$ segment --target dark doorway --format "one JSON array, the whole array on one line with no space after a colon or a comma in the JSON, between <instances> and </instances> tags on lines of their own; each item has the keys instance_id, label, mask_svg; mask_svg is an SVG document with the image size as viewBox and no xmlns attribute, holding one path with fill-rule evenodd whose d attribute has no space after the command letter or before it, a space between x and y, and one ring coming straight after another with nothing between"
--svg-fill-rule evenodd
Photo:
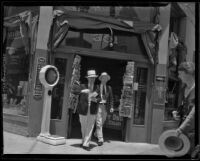
<instances>
[{"instance_id":1,"label":"dark doorway","mask_svg":"<svg viewBox=\"0 0 200 161\"><path fill-rule=\"evenodd\" d=\"M104 58L93 57L85 56L80 56L82 57L81 64L81 75L80 82L83 83L87 83L87 79L85 77L87 73L87 70L91 69L95 69L97 73L97 75L99 75L103 72L107 72L110 76L111 78L108 84L112 87L114 100L114 104L115 112L112 114L108 114L107 119L105 123L103 131L105 141L106 140L125 140L123 139L124 129L124 125L123 118L119 117L121 118L119 119L118 109L120 101L122 87L123 85L123 77L127 63L127 61L123 60L110 59ZM71 111L70 117L70 124L71 128L69 136L71 138L81 138L81 128L78 114ZM99 84L100 82L97 77L95 84Z\"/></svg>"}]
</instances>

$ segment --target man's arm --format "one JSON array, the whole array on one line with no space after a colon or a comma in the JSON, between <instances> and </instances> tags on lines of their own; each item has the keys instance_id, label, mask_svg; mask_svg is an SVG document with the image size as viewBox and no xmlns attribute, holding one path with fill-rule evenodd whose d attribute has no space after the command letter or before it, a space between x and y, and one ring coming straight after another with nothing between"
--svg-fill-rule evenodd
<instances>
[{"instance_id":1,"label":"man's arm","mask_svg":"<svg viewBox=\"0 0 200 161\"><path fill-rule=\"evenodd\" d=\"M185 134L193 128L194 128L195 116L195 107L194 105L192 109L184 121L180 126L178 129L182 132L185 133Z\"/></svg>"},{"instance_id":2,"label":"man's arm","mask_svg":"<svg viewBox=\"0 0 200 161\"><path fill-rule=\"evenodd\" d=\"M75 84L74 84L72 88L72 91L71 92L76 95L79 95L80 94L82 89L83 89L83 85Z\"/></svg>"}]
</instances>

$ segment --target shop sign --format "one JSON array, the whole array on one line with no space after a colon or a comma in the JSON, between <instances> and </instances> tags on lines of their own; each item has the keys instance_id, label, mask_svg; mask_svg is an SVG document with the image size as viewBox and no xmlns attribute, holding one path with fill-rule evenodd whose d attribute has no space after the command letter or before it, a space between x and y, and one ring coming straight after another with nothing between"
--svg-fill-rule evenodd
<instances>
[{"instance_id":1,"label":"shop sign","mask_svg":"<svg viewBox=\"0 0 200 161\"><path fill-rule=\"evenodd\" d=\"M34 88L34 94L33 94L35 99L41 99L42 97L43 91L43 87L39 79L39 73L42 67L46 65L46 58L44 57L39 57L37 60L37 70L35 83Z\"/></svg>"},{"instance_id":2,"label":"shop sign","mask_svg":"<svg viewBox=\"0 0 200 161\"><path fill-rule=\"evenodd\" d=\"M13 31L9 31L8 34L8 39L17 39L21 38L21 35L19 30L17 27L17 29Z\"/></svg>"},{"instance_id":3,"label":"shop sign","mask_svg":"<svg viewBox=\"0 0 200 161\"><path fill-rule=\"evenodd\" d=\"M132 61L128 62L128 63L126 67L126 69L123 79L124 77L123 82L123 86L122 93L120 101L119 112L119 116L131 118L131 117L133 106L134 101L133 103L134 85L134 81L133 83L134 77L134 64L136 64Z\"/></svg>"},{"instance_id":4,"label":"shop sign","mask_svg":"<svg viewBox=\"0 0 200 161\"><path fill-rule=\"evenodd\" d=\"M107 115L107 119L105 123L105 126L112 129L119 129L120 131L122 124L123 118L119 116L119 113L117 112L112 112L114 113L110 113Z\"/></svg>"},{"instance_id":5,"label":"shop sign","mask_svg":"<svg viewBox=\"0 0 200 161\"><path fill-rule=\"evenodd\" d=\"M120 108L120 116L125 117L131 118L132 110L133 107L131 106L122 106L124 107Z\"/></svg>"},{"instance_id":6,"label":"shop sign","mask_svg":"<svg viewBox=\"0 0 200 161\"><path fill-rule=\"evenodd\" d=\"M155 97L154 104L158 104L162 105L165 104L166 96L165 80L163 77L162 77L157 77L156 80L155 95Z\"/></svg>"}]
</instances>

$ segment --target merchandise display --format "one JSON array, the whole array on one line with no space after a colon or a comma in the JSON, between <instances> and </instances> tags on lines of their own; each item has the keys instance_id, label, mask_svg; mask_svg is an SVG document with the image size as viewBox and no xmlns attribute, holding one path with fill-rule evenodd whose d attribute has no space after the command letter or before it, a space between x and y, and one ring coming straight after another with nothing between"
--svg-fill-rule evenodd
<instances>
[{"instance_id":1,"label":"merchandise display","mask_svg":"<svg viewBox=\"0 0 200 161\"><path fill-rule=\"evenodd\" d=\"M133 86L134 70L134 62L128 62L127 66L126 67L126 71L124 75L123 82L123 86L122 93L120 101L119 111L119 115L123 117L127 117L131 118L132 111L133 107L133 92L134 84Z\"/></svg>"},{"instance_id":2,"label":"merchandise display","mask_svg":"<svg viewBox=\"0 0 200 161\"><path fill-rule=\"evenodd\" d=\"M70 87L71 88L70 91L72 90L73 85L77 82L79 82L80 76L80 67L81 57L79 55L75 55L77 56L74 58L73 67L72 65L73 70L72 75ZM74 114L76 112L76 108L78 104L78 97L80 96L73 94L71 91L70 93L69 100L70 108L74 110Z\"/></svg>"}]
</instances>

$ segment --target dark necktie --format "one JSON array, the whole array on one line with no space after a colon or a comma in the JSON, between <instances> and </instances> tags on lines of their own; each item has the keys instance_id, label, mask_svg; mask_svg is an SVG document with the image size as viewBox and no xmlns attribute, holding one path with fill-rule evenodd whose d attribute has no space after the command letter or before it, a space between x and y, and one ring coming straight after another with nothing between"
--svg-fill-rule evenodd
<instances>
[{"instance_id":1,"label":"dark necktie","mask_svg":"<svg viewBox=\"0 0 200 161\"><path fill-rule=\"evenodd\" d=\"M103 92L102 93L104 97L106 93L105 89L105 86L103 86Z\"/></svg>"}]
</instances>

